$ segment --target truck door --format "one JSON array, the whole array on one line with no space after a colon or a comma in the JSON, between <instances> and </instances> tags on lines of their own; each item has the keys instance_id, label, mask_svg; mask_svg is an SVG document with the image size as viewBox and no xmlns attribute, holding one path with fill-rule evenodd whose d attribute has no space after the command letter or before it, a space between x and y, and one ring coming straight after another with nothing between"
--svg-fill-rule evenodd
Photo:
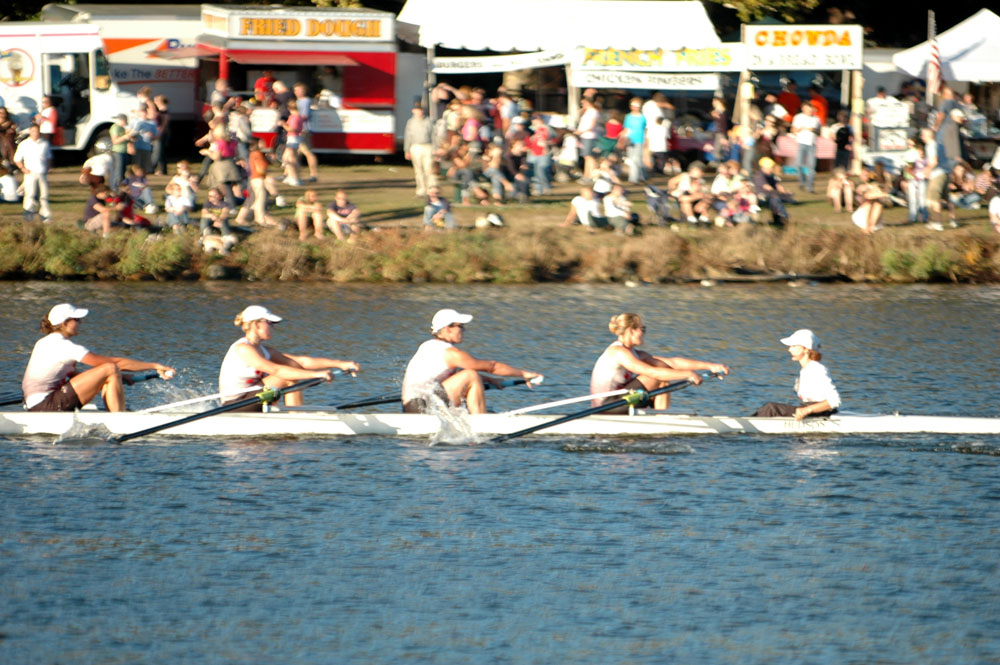
<instances>
[{"instance_id":1,"label":"truck door","mask_svg":"<svg viewBox=\"0 0 1000 665\"><path fill-rule=\"evenodd\" d=\"M59 118L59 124L66 131L65 143L70 145L74 143L75 129L80 120L90 113L90 54L85 52L73 53L46 53L42 55L43 71L43 92L52 99L53 106L57 107Z\"/></svg>"}]
</instances>

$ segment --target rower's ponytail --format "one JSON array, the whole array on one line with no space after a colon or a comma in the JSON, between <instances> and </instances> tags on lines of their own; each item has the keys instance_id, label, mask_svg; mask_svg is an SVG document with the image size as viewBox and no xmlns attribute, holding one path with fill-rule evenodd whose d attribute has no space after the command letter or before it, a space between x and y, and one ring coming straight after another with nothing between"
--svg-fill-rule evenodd
<instances>
[{"instance_id":1,"label":"rower's ponytail","mask_svg":"<svg viewBox=\"0 0 1000 665\"><path fill-rule=\"evenodd\" d=\"M638 314L630 313L623 313L612 317L609 323L609 329L612 334L618 336L630 329L641 327L641 318Z\"/></svg>"},{"instance_id":2,"label":"rower's ponytail","mask_svg":"<svg viewBox=\"0 0 1000 665\"><path fill-rule=\"evenodd\" d=\"M814 349L808 349L807 352L808 356L811 361L815 361L817 362L821 361L822 357L821 353Z\"/></svg>"},{"instance_id":3,"label":"rower's ponytail","mask_svg":"<svg viewBox=\"0 0 1000 665\"><path fill-rule=\"evenodd\" d=\"M46 335L50 334L59 330L61 326L53 326L46 316L41 320L40 325L41 332Z\"/></svg>"},{"instance_id":4,"label":"rower's ponytail","mask_svg":"<svg viewBox=\"0 0 1000 665\"><path fill-rule=\"evenodd\" d=\"M243 316L243 312L239 312L234 319L234 325L241 328L244 333L248 332L249 328L253 321L244 321Z\"/></svg>"}]
</instances>

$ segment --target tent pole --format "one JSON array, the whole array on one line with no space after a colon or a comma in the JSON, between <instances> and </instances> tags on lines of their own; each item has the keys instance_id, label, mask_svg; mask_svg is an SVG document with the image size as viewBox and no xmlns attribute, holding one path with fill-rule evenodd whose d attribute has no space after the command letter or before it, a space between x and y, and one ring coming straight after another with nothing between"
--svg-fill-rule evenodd
<instances>
[{"instance_id":1,"label":"tent pole","mask_svg":"<svg viewBox=\"0 0 1000 665\"><path fill-rule=\"evenodd\" d=\"M568 63L565 67L565 71L567 86L567 114L570 127L575 127L578 117L578 111L580 103L580 89L572 84L572 71L571 67Z\"/></svg>"},{"instance_id":2,"label":"tent pole","mask_svg":"<svg viewBox=\"0 0 1000 665\"><path fill-rule=\"evenodd\" d=\"M426 62L425 87L426 107L428 111L428 116L432 124L437 120L437 106L434 102L433 97L433 91L437 83L433 65L435 47L432 45L426 49Z\"/></svg>"},{"instance_id":3,"label":"tent pole","mask_svg":"<svg viewBox=\"0 0 1000 665\"><path fill-rule=\"evenodd\" d=\"M863 145L862 136L863 129L862 124L864 112L863 84L864 79L861 71L856 70L851 72L852 79L850 107L851 111L850 122L854 138L850 170L852 174L858 175L861 171L861 149Z\"/></svg>"}]
</instances>

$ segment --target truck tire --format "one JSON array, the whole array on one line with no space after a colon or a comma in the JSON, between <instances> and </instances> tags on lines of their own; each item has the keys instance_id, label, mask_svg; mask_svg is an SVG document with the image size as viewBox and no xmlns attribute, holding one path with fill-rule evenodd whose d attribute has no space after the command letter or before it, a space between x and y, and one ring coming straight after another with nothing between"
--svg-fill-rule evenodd
<instances>
[{"instance_id":1,"label":"truck tire","mask_svg":"<svg viewBox=\"0 0 1000 665\"><path fill-rule=\"evenodd\" d=\"M89 145L86 156L91 157L102 152L110 152L112 146L109 128L104 128L95 133Z\"/></svg>"}]
</instances>

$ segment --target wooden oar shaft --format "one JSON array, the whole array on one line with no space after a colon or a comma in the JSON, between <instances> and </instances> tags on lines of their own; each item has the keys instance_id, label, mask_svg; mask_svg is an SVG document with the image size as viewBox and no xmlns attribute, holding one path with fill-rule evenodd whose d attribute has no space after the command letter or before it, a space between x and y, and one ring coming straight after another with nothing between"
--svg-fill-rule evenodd
<instances>
[{"instance_id":1,"label":"wooden oar shaft","mask_svg":"<svg viewBox=\"0 0 1000 665\"><path fill-rule=\"evenodd\" d=\"M491 443L502 442L578 419L612 410L624 406L628 406L632 400L631 395L625 398L594 407L550 421L511 433L497 436L490 439ZM676 391L694 384L691 380L685 379L680 381L670 383L666 386L650 391L637 391L644 394L647 398Z\"/></svg>"},{"instance_id":2,"label":"wooden oar shaft","mask_svg":"<svg viewBox=\"0 0 1000 665\"><path fill-rule=\"evenodd\" d=\"M110 437L109 442L120 443L168 429L201 419L239 409L266 401L275 401L285 394L296 392L323 382L323 378L315 378L299 382L283 389L272 389L266 390L253 397L244 399L203 412L165 423L132 433L125 434L117 437Z\"/></svg>"}]
</instances>

